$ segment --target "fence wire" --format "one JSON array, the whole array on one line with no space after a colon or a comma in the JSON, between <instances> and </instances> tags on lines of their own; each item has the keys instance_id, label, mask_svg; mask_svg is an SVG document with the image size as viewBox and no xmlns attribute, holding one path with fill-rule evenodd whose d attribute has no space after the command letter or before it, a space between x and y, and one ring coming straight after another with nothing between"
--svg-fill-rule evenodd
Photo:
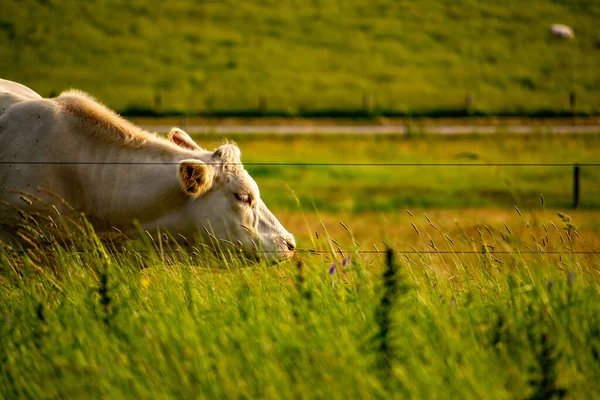
<instances>
[{"instance_id":1,"label":"fence wire","mask_svg":"<svg viewBox=\"0 0 600 400\"><path fill-rule=\"evenodd\" d=\"M455 163L317 163L319 162L311 163L293 162L289 163L273 162L255 162L237 163L205 162L206 165L262 166L285 167L340 167L338 166L347 167L578 167L600 167L600 163L485 163L477 164ZM45 161L0 161L0 165L178 165L180 162L110 162L78 161L55 161L51 162Z\"/></svg>"},{"instance_id":2,"label":"fence wire","mask_svg":"<svg viewBox=\"0 0 600 400\"><path fill-rule=\"evenodd\" d=\"M206 165L264 166L273 167L567 167L571 168L584 167L600 167L600 163L485 163L477 164L455 163L321 163L317 162L311 163L292 162L288 163L277 162L215 163L207 162ZM432 255L446 255L450 254L473 255L516 254L563 254L580 255L599 254L600 250L580 251L495 251L436 251L426 250L422 251L414 250L393 250L394 253L403 254ZM0 165L136 165L178 165L180 162L110 162L78 161L56 161L52 162L42 161L0 161ZM197 250L126 250L137 253L201 253ZM344 250L338 249L337 253L350 254L373 254L382 255L387 251L371 250ZM316 255L331 254L331 251L310 249L296 249L296 252L305 254ZM89 251L64 251L68 254L81 254L90 253ZM276 251L246 251L246 252L259 254L274 253ZM17 250L3 250L9 253L18 253L23 251ZM58 249L51 252L58 252Z\"/></svg>"},{"instance_id":3,"label":"fence wire","mask_svg":"<svg viewBox=\"0 0 600 400\"><path fill-rule=\"evenodd\" d=\"M576 251L522 251L518 250L510 251L433 251L427 250L423 251L415 250L392 250L393 253L401 254L430 255L450 255L454 254L467 255L484 255L507 254L512 254L516 255L523 254L533 255L538 254L565 255L579 255L600 254L600 250ZM299 253L311 255L342 254L348 255L357 254L371 254L384 255L388 249L380 250L338 250L334 251L326 250L302 249L295 249ZM159 249L151 250L131 250L127 249L118 251L124 253L136 253L143 254L147 253L188 254L195 254L212 252L208 250L164 250ZM97 251L71 250L66 251L52 250L44 250L44 252L49 253L80 254L89 254ZM271 254L280 253L277 251L250 250L243 253L254 254ZM7 253L19 254L25 252L25 250L3 250Z\"/></svg>"}]
</instances>

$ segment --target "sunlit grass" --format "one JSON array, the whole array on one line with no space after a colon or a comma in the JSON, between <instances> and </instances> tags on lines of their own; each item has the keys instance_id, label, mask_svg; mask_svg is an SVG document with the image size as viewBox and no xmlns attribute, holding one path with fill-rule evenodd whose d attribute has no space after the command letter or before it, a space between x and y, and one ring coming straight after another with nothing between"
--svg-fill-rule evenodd
<instances>
[{"instance_id":1,"label":"sunlit grass","mask_svg":"<svg viewBox=\"0 0 600 400\"><path fill-rule=\"evenodd\" d=\"M295 258L278 265L245 261L236 250L215 246L180 247L162 235L132 235L131 239L96 234L87 223L65 220L62 236L48 219L20 221L25 246L0 249L0 398L100 397L105 398L474 398L547 398L564 394L572 398L600 397L599 375L600 339L600 313L599 272L600 226L595 209L563 210L554 195L568 196L571 184L568 174L540 168L457 167L458 171L433 170L313 168L291 169L247 166L260 185L262 196L280 221L296 237L298 248ZM321 138L316 146L313 138L236 138L246 162L475 162L556 163L597 162L597 136L534 136L455 139ZM464 208L484 190L501 188L498 176L509 181L513 188L506 200L493 200L494 208ZM591 208L597 198L597 171L584 168L583 204ZM385 189L370 196L379 187L402 190L407 200L389 205ZM386 248L394 249L397 270L385 265ZM432 192L435 208L424 207L423 190ZM198 143L207 148L218 141L215 137L199 137ZM531 203L517 201L523 192L532 194ZM382 201L382 207L369 209L374 201Z\"/></svg>"},{"instance_id":2,"label":"sunlit grass","mask_svg":"<svg viewBox=\"0 0 600 400\"><path fill-rule=\"evenodd\" d=\"M241 148L243 161L248 164L246 168L258 183L264 200L269 207L297 211L297 197L308 209L313 203L319 211L360 213L372 211L391 212L408 207L460 208L467 207L541 207L540 195L544 196L546 207L570 208L573 200L573 168L570 163L597 163L600 152L600 141L598 135L542 135L522 136L506 135L455 137L428 136L416 138L392 136L285 136L269 135L257 136L231 135ZM600 204L600 167L583 167L581 175L581 208L597 208ZM252 165L252 163L401 164L465 164L465 166L304 166ZM198 135L194 138L203 146L211 149L217 146L219 137L212 135ZM565 166L498 166L494 164L568 164Z\"/></svg>"},{"instance_id":3,"label":"sunlit grass","mask_svg":"<svg viewBox=\"0 0 600 400\"><path fill-rule=\"evenodd\" d=\"M396 253L395 296L384 295L385 244L379 242L380 254L352 227L362 222L349 220L338 222L324 216L315 231L310 223L298 236L299 254L292 260L279 265L256 264L200 250L189 252L166 243L102 241L85 225L71 237L59 240L36 225L25 233L30 240L27 250L2 250L0 265L0 392L3 397L253 397L278 398L284 397L379 398L386 397L449 398L531 398L543 391L562 391L575 398L600 395L597 382L600 323L597 254L573 254L589 247L587 235L593 234L583 215L559 217L554 214L534 215L521 210L512 217L492 217L486 226L470 223L468 214L454 214L458 224L451 228L440 213L409 211L388 227L402 226L406 234L381 238L397 250L414 249L417 253ZM388 334L381 336L381 312L386 312ZM389 367L381 366L383 350Z\"/></svg>"}]
</instances>

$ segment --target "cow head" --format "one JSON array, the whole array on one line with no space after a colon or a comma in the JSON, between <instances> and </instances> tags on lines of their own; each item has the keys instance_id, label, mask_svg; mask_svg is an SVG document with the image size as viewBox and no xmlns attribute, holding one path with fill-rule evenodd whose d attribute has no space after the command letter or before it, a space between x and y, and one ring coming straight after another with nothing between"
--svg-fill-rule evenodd
<instances>
[{"instance_id":1,"label":"cow head","mask_svg":"<svg viewBox=\"0 0 600 400\"><path fill-rule=\"evenodd\" d=\"M211 153L201 148L182 130L174 128L169 135L170 141L182 148L196 152L199 157L182 160L178 166L177 176L182 190L188 198L186 215L190 215L199 232L208 239L212 237L247 250L252 254L277 262L290 258L294 254L295 246L294 238L280 223L261 200L259 188L254 180L242 166L240 149L234 144L224 144Z\"/></svg>"}]
</instances>

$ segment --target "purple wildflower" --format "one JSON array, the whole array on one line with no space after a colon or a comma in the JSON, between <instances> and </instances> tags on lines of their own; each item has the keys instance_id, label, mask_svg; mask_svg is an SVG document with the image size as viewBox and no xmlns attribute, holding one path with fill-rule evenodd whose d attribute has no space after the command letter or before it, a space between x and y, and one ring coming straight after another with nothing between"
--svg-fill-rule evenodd
<instances>
[{"instance_id":1,"label":"purple wildflower","mask_svg":"<svg viewBox=\"0 0 600 400\"><path fill-rule=\"evenodd\" d=\"M334 274L337 266L336 263L332 263L332 264L329 270L329 274L332 275Z\"/></svg>"},{"instance_id":2,"label":"purple wildflower","mask_svg":"<svg viewBox=\"0 0 600 400\"><path fill-rule=\"evenodd\" d=\"M348 264L350 259L351 258L347 257L342 261L342 267L346 267Z\"/></svg>"}]
</instances>

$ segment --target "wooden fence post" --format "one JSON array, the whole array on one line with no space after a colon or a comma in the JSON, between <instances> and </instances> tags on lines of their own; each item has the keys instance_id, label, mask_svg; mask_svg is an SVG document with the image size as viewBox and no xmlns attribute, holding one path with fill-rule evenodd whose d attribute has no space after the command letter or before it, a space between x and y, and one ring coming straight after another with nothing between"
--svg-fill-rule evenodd
<instances>
[{"instance_id":1,"label":"wooden fence post","mask_svg":"<svg viewBox=\"0 0 600 400\"><path fill-rule=\"evenodd\" d=\"M259 113L261 114L265 114L267 110L267 100L266 96L262 95L259 98L259 105L258 103Z\"/></svg>"},{"instance_id":2,"label":"wooden fence post","mask_svg":"<svg viewBox=\"0 0 600 400\"><path fill-rule=\"evenodd\" d=\"M160 113L162 110L162 97L161 93L156 93L154 99L154 111L158 113Z\"/></svg>"},{"instance_id":3,"label":"wooden fence post","mask_svg":"<svg viewBox=\"0 0 600 400\"><path fill-rule=\"evenodd\" d=\"M575 209L579 208L580 202L580 168L579 164L574 166L573 175L573 208Z\"/></svg>"},{"instance_id":4,"label":"wooden fence post","mask_svg":"<svg viewBox=\"0 0 600 400\"><path fill-rule=\"evenodd\" d=\"M470 115L473 113L474 101L474 97L472 93L467 93L465 97L465 110L468 115Z\"/></svg>"},{"instance_id":5,"label":"wooden fence post","mask_svg":"<svg viewBox=\"0 0 600 400\"><path fill-rule=\"evenodd\" d=\"M188 130L188 118L187 114L184 114L180 119L180 126L183 130L187 132Z\"/></svg>"},{"instance_id":6,"label":"wooden fence post","mask_svg":"<svg viewBox=\"0 0 600 400\"><path fill-rule=\"evenodd\" d=\"M373 96L370 94L364 94L363 97L363 111L366 117L372 116L373 112Z\"/></svg>"}]
</instances>

